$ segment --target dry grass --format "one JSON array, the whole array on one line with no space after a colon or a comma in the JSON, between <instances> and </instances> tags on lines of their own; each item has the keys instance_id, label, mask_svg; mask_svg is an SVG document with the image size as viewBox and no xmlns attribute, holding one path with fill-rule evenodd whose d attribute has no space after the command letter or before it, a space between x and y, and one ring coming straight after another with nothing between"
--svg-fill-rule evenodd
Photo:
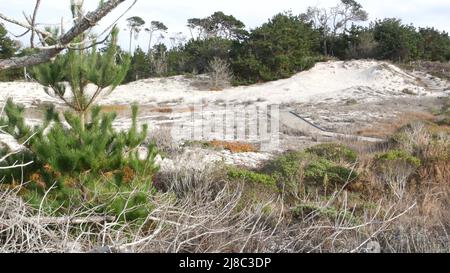
<instances>
[{"instance_id":1,"label":"dry grass","mask_svg":"<svg viewBox=\"0 0 450 273\"><path fill-rule=\"evenodd\" d=\"M190 170L181 170L177 173L161 178L160 182L167 188L156 194L148 194L148 200L155 208L142 223L117 221L85 209L55 220L51 211L30 208L13 192L1 192L0 230L1 252L94 252L102 251L115 252L201 253L206 252L252 252L256 253L283 252L449 252L447 232L449 216L443 201L448 197L437 191L428 191L423 200L418 201L410 194L400 202L386 197L376 200L365 200L366 204L372 202L374 206L365 208L364 213L358 215L354 199L348 191L339 188L325 199L312 195L305 196L298 204L314 204L311 210L299 215L292 215L291 209L283 199L261 200L242 207L243 183L231 184L221 179L220 171L213 168L200 172ZM87 223L94 218L96 223Z\"/></svg>"},{"instance_id":2,"label":"dry grass","mask_svg":"<svg viewBox=\"0 0 450 273\"><path fill-rule=\"evenodd\" d=\"M175 141L172 135L172 130L170 127L160 126L159 128L152 130L149 134L149 141L155 143L155 144L160 152L162 152L166 154L172 154L178 151L179 147L178 143Z\"/></svg>"},{"instance_id":3,"label":"dry grass","mask_svg":"<svg viewBox=\"0 0 450 273\"><path fill-rule=\"evenodd\" d=\"M390 119L378 122L373 124L369 127L359 130L356 133L357 135L371 137L384 138L388 137L395 133L398 129L414 121L432 121L436 118L432 114L424 112L406 112L398 116L394 119Z\"/></svg>"},{"instance_id":4,"label":"dry grass","mask_svg":"<svg viewBox=\"0 0 450 273\"><path fill-rule=\"evenodd\" d=\"M424 72L443 79L450 79L450 63L448 62L441 62L421 61L416 61L418 62L413 62L406 64L402 64L401 67L405 69L412 70L416 71L416 70Z\"/></svg>"},{"instance_id":5,"label":"dry grass","mask_svg":"<svg viewBox=\"0 0 450 273\"><path fill-rule=\"evenodd\" d=\"M156 193L147 193L148 201L155 207L143 222L128 222L118 221L113 218L95 214L96 208L90 209L85 208L63 217L52 217L54 213L43 208L33 209L21 200L14 191L1 192L0 205L0 252L87 252L96 251L129 252L266 252L268 241L283 217L273 216L264 210L266 204L261 204L237 210L242 190L241 186L233 187L229 184L213 183L207 171L202 174L183 169L178 175L185 177L190 177L191 181L187 182L182 179L179 183L187 183L187 187L171 185L171 191ZM173 197L174 191L179 194L178 198Z\"/></svg>"},{"instance_id":6,"label":"dry grass","mask_svg":"<svg viewBox=\"0 0 450 273\"><path fill-rule=\"evenodd\" d=\"M187 252L191 253L216 252L252 252L256 253L275 252L375 252L380 250L369 249L387 236L391 236L392 228L398 229L398 220L415 210L417 204L384 206L381 202L357 223L346 213L352 210L348 205L348 194L344 191L337 191L325 200L316 199L316 208L301 217L292 218L282 198L277 200L267 200L240 208L242 194L242 184L215 183L214 171L210 169L203 174L180 171L179 176L185 178L176 183L187 183L183 186L173 184L166 193L148 194L148 201L154 205L154 209L142 223L129 223L116 221L100 215L95 215L91 209L77 212L62 218L51 217L52 213L42 209L31 209L12 192L2 192L1 204L0 225L1 252L87 252L98 251L121 252ZM322 212L337 205L340 204L332 216L326 215ZM164 182L173 183L173 176ZM172 197L173 191L178 194L177 198ZM306 198L303 202L312 202ZM96 223L89 223L94 218Z\"/></svg>"},{"instance_id":7,"label":"dry grass","mask_svg":"<svg viewBox=\"0 0 450 273\"><path fill-rule=\"evenodd\" d=\"M181 113L192 112L195 110L194 107L190 106L192 107L177 108L169 107L158 107L149 109L150 112L161 113Z\"/></svg>"},{"instance_id":8,"label":"dry grass","mask_svg":"<svg viewBox=\"0 0 450 273\"><path fill-rule=\"evenodd\" d=\"M110 113L120 113L129 112L131 108L129 105L101 105L101 109L103 112Z\"/></svg>"}]
</instances>

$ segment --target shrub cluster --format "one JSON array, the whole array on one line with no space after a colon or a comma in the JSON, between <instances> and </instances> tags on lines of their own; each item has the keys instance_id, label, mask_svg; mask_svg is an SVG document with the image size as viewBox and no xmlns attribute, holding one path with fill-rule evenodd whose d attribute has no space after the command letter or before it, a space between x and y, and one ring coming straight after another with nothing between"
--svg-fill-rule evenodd
<instances>
[{"instance_id":1,"label":"shrub cluster","mask_svg":"<svg viewBox=\"0 0 450 273\"><path fill-rule=\"evenodd\" d=\"M359 175L354 166L344 161L347 160L354 164L356 160L356 153L344 145L336 144L324 144L310 148L303 152L289 152L277 157L269 162L258 171L250 171L242 169L233 169L228 173L229 177L235 179L239 178L246 181L258 183L266 185L276 185L280 191L296 196L307 187L320 188L335 188L356 181Z\"/></svg>"}]
</instances>

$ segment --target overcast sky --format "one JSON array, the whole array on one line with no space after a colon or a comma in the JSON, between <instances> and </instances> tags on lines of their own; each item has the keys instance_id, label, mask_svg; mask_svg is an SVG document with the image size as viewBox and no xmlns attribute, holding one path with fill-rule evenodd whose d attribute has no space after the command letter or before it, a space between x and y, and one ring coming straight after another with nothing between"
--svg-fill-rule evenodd
<instances>
[{"instance_id":1,"label":"overcast sky","mask_svg":"<svg viewBox=\"0 0 450 273\"><path fill-rule=\"evenodd\" d=\"M200 17L205 17L216 11L222 11L227 14L231 14L245 23L248 28L253 28L265 22L276 13L289 10L296 14L304 12L308 6L317 5L327 7L336 4L339 0L234 0L140 0L120 22L121 29L125 29L125 19L131 16L139 16L148 22L155 20L163 21L169 28L167 36L177 32L184 32L187 38L189 34L186 24L187 18ZM450 0L359 0L369 14L371 20L389 17L401 18L406 23L412 23L416 26L432 26L450 33ZM67 25L70 17L69 6L71 0L43 0L37 22L47 24L54 24L60 22L62 16ZM23 11L28 14L32 13L35 0L0 0L0 12L21 20ZM128 0L105 19L98 28L109 25L116 18L124 12L133 0ZM85 0L85 11L93 10L98 4L99 0ZM122 33L120 40L123 47L128 49L128 36ZM146 35L142 34L138 43L147 50ZM19 34L22 30L11 26L9 29L15 34ZM26 44L26 38L20 39Z\"/></svg>"}]
</instances>

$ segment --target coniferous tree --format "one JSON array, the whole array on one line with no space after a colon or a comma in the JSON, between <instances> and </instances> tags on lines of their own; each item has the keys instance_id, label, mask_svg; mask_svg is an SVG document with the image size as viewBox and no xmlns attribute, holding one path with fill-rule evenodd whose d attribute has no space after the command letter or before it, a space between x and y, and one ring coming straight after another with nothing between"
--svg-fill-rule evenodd
<instances>
[{"instance_id":1,"label":"coniferous tree","mask_svg":"<svg viewBox=\"0 0 450 273\"><path fill-rule=\"evenodd\" d=\"M11 39L7 36L7 31L4 27L3 24L0 24L0 59L4 59L12 57L16 53L17 49L16 43Z\"/></svg>"},{"instance_id":2,"label":"coniferous tree","mask_svg":"<svg viewBox=\"0 0 450 273\"><path fill-rule=\"evenodd\" d=\"M17 42L8 37L8 33L4 26L0 22L0 59L5 59L13 57L16 53L18 49L18 47ZM1 71L0 74L0 80L7 80L7 81L16 79L17 78L21 75L21 70L19 69L14 69L16 70L5 71Z\"/></svg>"},{"instance_id":3,"label":"coniferous tree","mask_svg":"<svg viewBox=\"0 0 450 273\"><path fill-rule=\"evenodd\" d=\"M145 21L140 17L136 16L134 16L127 19L128 25L129 31L130 29L129 52L131 55L132 51L132 42L133 34L135 35L135 39L137 39L142 27L145 25Z\"/></svg>"},{"instance_id":4,"label":"coniferous tree","mask_svg":"<svg viewBox=\"0 0 450 273\"><path fill-rule=\"evenodd\" d=\"M149 33L149 37L148 52L149 57L151 57L152 46L153 34L158 31L166 32L168 30L167 26L163 23L159 21L153 21L150 23L150 27L146 28L145 31Z\"/></svg>"},{"instance_id":5,"label":"coniferous tree","mask_svg":"<svg viewBox=\"0 0 450 273\"><path fill-rule=\"evenodd\" d=\"M421 58L432 61L446 61L450 60L450 39L449 34L445 32L441 32L434 28L419 28L419 32L423 42L420 48L421 52L422 50Z\"/></svg>"},{"instance_id":6,"label":"coniferous tree","mask_svg":"<svg viewBox=\"0 0 450 273\"><path fill-rule=\"evenodd\" d=\"M145 53L139 46L134 53L133 57L131 59L130 70L129 68L128 73L126 79L127 82L135 81L141 79L148 78L150 75L150 69L151 69L150 65L149 58Z\"/></svg>"},{"instance_id":7,"label":"coniferous tree","mask_svg":"<svg viewBox=\"0 0 450 273\"><path fill-rule=\"evenodd\" d=\"M373 29L375 41L377 42L377 59L388 59L396 61L408 61L415 60L420 58L420 45L422 42L422 36L417 32L415 26L403 24L401 20L396 18L388 18L386 19L376 21Z\"/></svg>"},{"instance_id":8,"label":"coniferous tree","mask_svg":"<svg viewBox=\"0 0 450 273\"><path fill-rule=\"evenodd\" d=\"M231 52L232 68L237 81L240 83L251 83L274 80L289 77L295 73L311 67L314 63L316 58L319 54L319 32L313 29L311 24L290 13L283 13L275 16L268 22L253 30L249 36L244 42L239 44L235 43Z\"/></svg>"},{"instance_id":9,"label":"coniferous tree","mask_svg":"<svg viewBox=\"0 0 450 273\"><path fill-rule=\"evenodd\" d=\"M127 73L130 61L127 56L122 64L117 63L117 41L118 29L116 28L112 31L111 40L105 52L101 53L97 51L96 47L89 49L70 49L67 54L60 56L52 63L42 65L35 68L36 79L44 86L47 93L56 96L79 115L82 129L85 129L86 114L93 105L98 97L103 94L112 92L124 79ZM95 86L94 92L89 92L88 88L90 84ZM67 88L66 82L68 82L69 88Z\"/></svg>"}]
</instances>

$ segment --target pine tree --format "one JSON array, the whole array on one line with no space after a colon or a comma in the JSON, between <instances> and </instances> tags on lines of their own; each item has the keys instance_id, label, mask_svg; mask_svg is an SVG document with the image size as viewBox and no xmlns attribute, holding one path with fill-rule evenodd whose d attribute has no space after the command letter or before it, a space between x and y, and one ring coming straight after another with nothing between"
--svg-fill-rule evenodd
<instances>
[{"instance_id":1,"label":"pine tree","mask_svg":"<svg viewBox=\"0 0 450 273\"><path fill-rule=\"evenodd\" d=\"M124 131L118 131L113 128L113 123L116 117L115 113L101 113L101 108L97 106L92 107L89 121L83 131L80 118L69 110L64 113L64 122L59 116L54 107L50 107L47 111L43 124L34 127L26 126L24 116L24 107L15 104L9 99L5 108L5 116L0 118L0 126L20 143L26 142L23 149L6 157L11 151L6 147L0 145L0 158L7 158L0 162L0 186L15 187L18 181L29 181L24 188L25 199L34 204L39 204L43 196L50 187L54 187L49 197L53 199L56 207L69 205L68 200L90 201L97 202L94 196L100 200L111 198L111 202L116 203L115 195L119 190L123 194L130 192L130 188L136 186L145 191L151 190L154 176L158 170L155 160L158 152L154 144L147 145L147 153L144 158L139 150L148 134L148 127L144 124L140 129L137 122L138 108L135 104L132 108L132 120L131 129ZM31 163L22 168L2 168L22 163Z\"/></svg>"},{"instance_id":2,"label":"pine tree","mask_svg":"<svg viewBox=\"0 0 450 273\"><path fill-rule=\"evenodd\" d=\"M110 93L123 81L127 73L130 61L128 57L125 57L125 61L120 64L117 63L117 43L118 29L116 28L112 31L111 40L105 52L102 53L98 52L96 46L89 50L85 49L70 49L67 54L59 56L54 62L39 66L34 69L38 82L42 84L45 88L46 93L56 96L77 113L81 121L81 127L84 131L86 119L86 114L90 109L101 94ZM89 84L95 85L95 91L91 93L86 92ZM69 90L71 94L67 96L67 90L66 81L68 82Z\"/></svg>"},{"instance_id":3,"label":"pine tree","mask_svg":"<svg viewBox=\"0 0 450 273\"><path fill-rule=\"evenodd\" d=\"M4 27L3 24L0 24L0 59L10 58L11 57L15 54L17 50L17 46L16 43L7 36L7 31Z\"/></svg>"},{"instance_id":4,"label":"pine tree","mask_svg":"<svg viewBox=\"0 0 450 273\"><path fill-rule=\"evenodd\" d=\"M0 23L0 59L7 59L15 56L19 47L17 42L8 37L8 32L4 26L4 25ZM10 81L19 78L23 75L21 69L14 69L8 70L0 71L0 81Z\"/></svg>"},{"instance_id":5,"label":"pine tree","mask_svg":"<svg viewBox=\"0 0 450 273\"><path fill-rule=\"evenodd\" d=\"M150 23L150 27L146 28L145 27L145 31L149 33L149 37L148 52L148 56L151 57L152 49L152 44L153 34L158 31L165 32L167 32L168 29L166 25L163 23L159 21L153 21Z\"/></svg>"},{"instance_id":6,"label":"pine tree","mask_svg":"<svg viewBox=\"0 0 450 273\"><path fill-rule=\"evenodd\" d=\"M145 21L140 17L136 16L134 16L127 19L128 27L130 31L129 50L130 55L132 52L132 43L133 33L136 41L137 39L142 27L145 25Z\"/></svg>"},{"instance_id":7,"label":"pine tree","mask_svg":"<svg viewBox=\"0 0 450 273\"><path fill-rule=\"evenodd\" d=\"M149 58L145 53L139 46L134 53L133 57L131 59L130 70L129 68L128 73L126 79L127 82L135 81L141 79L147 78L149 77L151 72L150 69L151 69L150 64Z\"/></svg>"}]
</instances>

